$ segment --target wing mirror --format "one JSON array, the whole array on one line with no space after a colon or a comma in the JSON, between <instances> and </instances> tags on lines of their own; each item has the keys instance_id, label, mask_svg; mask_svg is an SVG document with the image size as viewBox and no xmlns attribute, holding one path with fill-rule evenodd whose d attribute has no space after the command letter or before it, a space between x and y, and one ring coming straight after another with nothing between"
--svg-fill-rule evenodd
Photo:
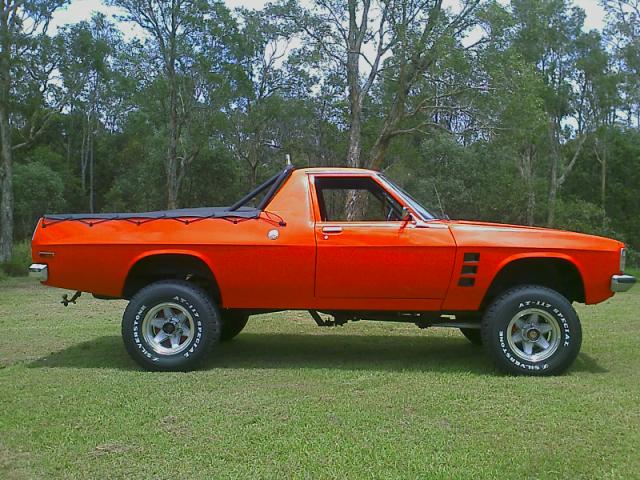
<instances>
[{"instance_id":1,"label":"wing mirror","mask_svg":"<svg viewBox=\"0 0 640 480\"><path fill-rule=\"evenodd\" d=\"M414 221L414 218L412 213L405 207L403 207L402 210L401 214L401 218L402 222L401 229L404 229L410 222Z\"/></svg>"}]
</instances>

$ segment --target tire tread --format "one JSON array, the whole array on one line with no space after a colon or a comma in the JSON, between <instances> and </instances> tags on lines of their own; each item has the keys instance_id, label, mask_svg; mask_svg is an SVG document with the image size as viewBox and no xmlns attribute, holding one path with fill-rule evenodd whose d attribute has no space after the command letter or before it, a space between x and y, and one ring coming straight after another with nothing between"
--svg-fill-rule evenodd
<instances>
[{"instance_id":1,"label":"tire tread","mask_svg":"<svg viewBox=\"0 0 640 480\"><path fill-rule=\"evenodd\" d=\"M557 291L550 288L534 284L523 284L507 290L495 298L485 312L482 318L481 329L482 342L488 355L496 366L507 373L519 375L526 375L547 376L560 374L570 367L578 353L580 349L582 340L582 335L580 322L578 314L569 300ZM577 328L575 344L576 351L572 358L564 364L547 370L532 372L503 367L504 363L503 359L496 349L492 347L491 331L489 324L506 301L510 298L521 293L532 289L538 293L543 293L557 298L560 302L564 302L567 309L574 315L577 322Z\"/></svg>"},{"instance_id":2,"label":"tire tread","mask_svg":"<svg viewBox=\"0 0 640 480\"><path fill-rule=\"evenodd\" d=\"M197 367L208 355L219 341L221 330L221 321L219 311L209 295L205 290L191 282L184 280L161 280L152 283L139 290L131 299L125 310L121 327L121 332L124 342L127 351L134 361L147 370L156 371L188 371ZM207 343L201 347L201 349L196 356L190 358L182 365L174 367L170 367L153 362L146 361L139 353L137 349L127 337L125 322L125 318L129 311L129 307L158 288L164 286L175 286L184 288L190 291L191 294L197 296L199 301L203 303L207 312L203 320L212 324L213 334Z\"/></svg>"}]
</instances>

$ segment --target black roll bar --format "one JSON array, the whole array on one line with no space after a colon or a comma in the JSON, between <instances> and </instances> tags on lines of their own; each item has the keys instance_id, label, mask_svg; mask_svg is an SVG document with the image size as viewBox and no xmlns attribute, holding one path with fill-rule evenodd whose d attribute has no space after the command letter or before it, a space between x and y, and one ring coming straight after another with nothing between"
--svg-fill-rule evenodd
<instances>
[{"instance_id":1,"label":"black roll bar","mask_svg":"<svg viewBox=\"0 0 640 480\"><path fill-rule=\"evenodd\" d=\"M257 208L263 211L272 199L277 191L284 183L294 169L293 165L287 165L282 171L276 178L268 192L264 196Z\"/></svg>"},{"instance_id":2,"label":"black roll bar","mask_svg":"<svg viewBox=\"0 0 640 480\"><path fill-rule=\"evenodd\" d=\"M229 207L227 211L234 211L245 205L254 198L264 191L271 187L271 188L260 203L258 207L259 210L263 210L273 196L275 192L289 175L293 169L289 164L285 169L267 180Z\"/></svg>"}]
</instances>

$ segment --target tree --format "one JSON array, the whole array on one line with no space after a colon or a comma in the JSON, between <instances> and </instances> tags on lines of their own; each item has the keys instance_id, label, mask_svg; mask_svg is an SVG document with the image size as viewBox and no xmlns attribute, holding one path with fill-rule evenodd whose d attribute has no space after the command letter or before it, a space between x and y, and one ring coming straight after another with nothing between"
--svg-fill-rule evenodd
<instances>
[{"instance_id":1,"label":"tree","mask_svg":"<svg viewBox=\"0 0 640 480\"><path fill-rule=\"evenodd\" d=\"M60 68L65 89L70 99L69 128L67 134L67 151L70 156L72 139L80 132L79 151L80 180L83 192L88 195L88 210L93 213L95 206L95 193L94 188L96 145L97 138L103 124L112 109L109 105L114 74L114 58L118 53L119 46L122 41L121 35L103 14L97 14L88 22L83 22L67 27L61 35L64 47L62 64ZM80 123L80 129L73 128L77 119Z\"/></svg>"},{"instance_id":2,"label":"tree","mask_svg":"<svg viewBox=\"0 0 640 480\"><path fill-rule=\"evenodd\" d=\"M454 14L442 8L442 0L349 0L345 3L338 0L315 0L310 9L292 8L291 19L321 54L323 59L346 80L348 104L348 138L346 164L353 167L380 168L392 140L400 135L413 132L428 125L430 121L404 128L403 123L428 110L433 113L440 108L436 100L453 95L459 87L444 83L446 91L440 91L434 95L424 95L415 102L412 94L418 84L475 23L474 14L481 0L462 0L459 12ZM363 157L363 135L364 107L370 101L374 86L385 74L389 97L384 104L372 146ZM359 198L353 193L347 197L347 215L349 219L358 216L365 207L363 198Z\"/></svg>"},{"instance_id":3,"label":"tree","mask_svg":"<svg viewBox=\"0 0 640 480\"><path fill-rule=\"evenodd\" d=\"M53 41L47 35L47 28L53 12L65 4L67 0L37 0L29 2L18 0L3 0L0 4L0 172L0 185L2 192L0 203L0 262L6 262L11 258L13 241L14 205L12 174L13 152L31 145L45 129L50 121L53 111L40 108L35 109L31 118L25 118L19 114L17 102L21 97L17 90L26 88L30 95L44 102L54 88L50 80L56 66L51 55ZM11 129L22 125L23 137L17 140Z\"/></svg>"},{"instance_id":4,"label":"tree","mask_svg":"<svg viewBox=\"0 0 640 480\"><path fill-rule=\"evenodd\" d=\"M574 117L580 106L582 93L577 87L577 45L584 21L584 11L576 7L570 7L568 0L512 0L511 8L515 18L517 32L514 39L514 46L520 53L525 61L535 66L545 85L544 91L542 95L548 120L549 170L549 186L547 198L547 226L554 226L556 204L559 192L576 164L592 126L590 116L583 115L575 128L569 128L565 121Z\"/></svg>"},{"instance_id":5,"label":"tree","mask_svg":"<svg viewBox=\"0 0 640 480\"><path fill-rule=\"evenodd\" d=\"M180 185L188 166L198 152L198 146L192 149L186 148L185 127L195 107L194 94L196 83L192 75L199 73L196 68L199 56L211 55L215 58L220 58L214 48L220 19L224 21L228 11L219 3L211 3L206 0L109 0L110 4L124 9L127 13L122 20L134 22L142 28L149 36L146 41L147 53L151 60L147 65L152 68L155 63L159 65L154 80L163 83L166 88L167 103L161 100L167 134L166 156L164 161L167 183L167 205L169 209L177 207Z\"/></svg>"},{"instance_id":6,"label":"tree","mask_svg":"<svg viewBox=\"0 0 640 480\"><path fill-rule=\"evenodd\" d=\"M59 211L65 204L63 194L64 188L62 179L58 173L42 161L35 161L24 164L16 164L14 171L14 182L16 197L15 211L16 215L16 232L21 239L33 233L33 227L37 222L43 211L54 213Z\"/></svg>"},{"instance_id":7,"label":"tree","mask_svg":"<svg viewBox=\"0 0 640 480\"><path fill-rule=\"evenodd\" d=\"M480 4L479 0L461 1L460 11L454 15L443 9L441 0L350 0L346 3L338 1L317 0L311 9L295 12L296 24L346 79L349 109L349 137L346 164L355 167L380 167L389 144L394 137L407 132L399 127L403 121L429 108L436 109L425 97L415 108L408 108L412 90L423 77L442 57L447 55L446 51L475 24L474 12ZM364 104L370 99L373 88L382 75L386 75L386 80L393 88L371 150L362 158L362 129ZM440 92L440 96L446 96L447 92Z\"/></svg>"},{"instance_id":8,"label":"tree","mask_svg":"<svg viewBox=\"0 0 640 480\"><path fill-rule=\"evenodd\" d=\"M251 188L257 184L259 166L265 164L270 156L283 159L285 152L281 150L288 139L296 136L293 128L288 128L300 114L288 106L295 104L298 108L305 95L305 75L286 59L290 46L290 31L278 23L271 10L257 11L242 9L237 11L239 25L235 44L232 50L235 63L229 70L230 82L234 87L230 93L230 102L234 105L229 110L230 125L225 134L225 142L231 149L235 158L248 166Z\"/></svg>"},{"instance_id":9,"label":"tree","mask_svg":"<svg viewBox=\"0 0 640 480\"><path fill-rule=\"evenodd\" d=\"M627 126L640 126L640 0L603 0L603 5L607 14L608 23L605 32L606 37L613 50L617 64L617 68L621 75L620 92L624 100L621 109L626 118L625 122Z\"/></svg>"}]
</instances>

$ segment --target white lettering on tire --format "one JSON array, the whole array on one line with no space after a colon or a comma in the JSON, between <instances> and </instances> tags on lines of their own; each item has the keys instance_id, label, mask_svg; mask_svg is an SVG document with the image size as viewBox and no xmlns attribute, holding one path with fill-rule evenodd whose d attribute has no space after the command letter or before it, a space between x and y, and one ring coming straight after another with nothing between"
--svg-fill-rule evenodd
<instances>
[{"instance_id":1,"label":"white lettering on tire","mask_svg":"<svg viewBox=\"0 0 640 480\"><path fill-rule=\"evenodd\" d=\"M527 300L519 302L518 310L533 306L541 307L551 311L559 321L564 335L563 347L569 347L571 338L569 325L563 313L557 308L547 302L539 300ZM505 340L505 331L501 329L498 333L499 344L504 355L511 363L523 369L534 370L538 371L548 369L549 363L539 364L533 364L520 360L513 355ZM551 357L555 357L559 350Z\"/></svg>"},{"instance_id":2,"label":"white lettering on tire","mask_svg":"<svg viewBox=\"0 0 640 480\"><path fill-rule=\"evenodd\" d=\"M201 343L203 332L203 325L196 307L185 299L179 296L174 296L173 300L183 305L190 310L196 320L196 333L191 347L182 355L187 358L194 353ZM142 354L153 361L159 361L161 358L149 352L145 347L141 337L140 327L144 312L150 308L148 305L141 305L135 315L132 330L134 342Z\"/></svg>"}]
</instances>

